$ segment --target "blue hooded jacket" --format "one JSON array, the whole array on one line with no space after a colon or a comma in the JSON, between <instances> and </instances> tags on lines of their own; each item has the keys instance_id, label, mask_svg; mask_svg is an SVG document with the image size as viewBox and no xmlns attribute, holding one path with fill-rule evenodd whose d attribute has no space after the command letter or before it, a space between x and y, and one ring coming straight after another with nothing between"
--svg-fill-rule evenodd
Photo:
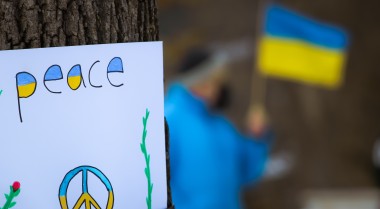
<instances>
[{"instance_id":1,"label":"blue hooded jacket","mask_svg":"<svg viewBox=\"0 0 380 209\"><path fill-rule=\"evenodd\" d=\"M168 121L170 137L171 185L173 202L177 209L236 209L240 208L240 200L239 196L242 186L257 181L263 172L265 163L268 157L269 147L269 139L271 134L267 134L263 139L255 140L241 135L228 120L220 115L209 112L204 102L194 96L184 87L179 84L175 84L170 88L165 101L165 115Z\"/></svg>"}]
</instances>

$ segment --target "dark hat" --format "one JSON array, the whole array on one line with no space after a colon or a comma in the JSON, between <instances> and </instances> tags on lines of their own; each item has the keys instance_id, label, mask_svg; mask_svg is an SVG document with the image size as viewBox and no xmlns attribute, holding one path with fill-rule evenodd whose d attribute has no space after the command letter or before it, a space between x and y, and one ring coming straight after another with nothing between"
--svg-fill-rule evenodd
<instances>
[{"instance_id":1,"label":"dark hat","mask_svg":"<svg viewBox=\"0 0 380 209\"><path fill-rule=\"evenodd\" d=\"M200 48L194 48L187 52L182 61L179 67L179 73L186 73L190 72L195 69L199 66L206 62L210 59L212 58L212 53L204 49Z\"/></svg>"}]
</instances>

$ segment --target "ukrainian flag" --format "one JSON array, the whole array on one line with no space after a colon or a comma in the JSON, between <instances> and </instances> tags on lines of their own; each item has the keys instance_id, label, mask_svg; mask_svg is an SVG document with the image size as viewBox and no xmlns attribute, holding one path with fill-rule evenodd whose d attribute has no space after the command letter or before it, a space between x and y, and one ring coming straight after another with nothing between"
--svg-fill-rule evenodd
<instances>
[{"instance_id":1,"label":"ukrainian flag","mask_svg":"<svg viewBox=\"0 0 380 209\"><path fill-rule=\"evenodd\" d=\"M277 5L273 5L267 8L264 26L264 33L259 40L258 53L258 68L265 75L294 80L309 84L319 85L331 88L335 88L341 85L343 71L346 59L346 53L348 45L348 35L342 30L336 27L321 23L305 17Z\"/></svg>"}]
</instances>

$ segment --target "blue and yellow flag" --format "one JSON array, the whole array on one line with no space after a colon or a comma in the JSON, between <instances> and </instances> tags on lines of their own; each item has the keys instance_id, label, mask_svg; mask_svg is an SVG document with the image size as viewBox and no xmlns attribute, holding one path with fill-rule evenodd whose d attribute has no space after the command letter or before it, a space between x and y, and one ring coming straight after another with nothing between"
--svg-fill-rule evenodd
<instances>
[{"instance_id":1,"label":"blue and yellow flag","mask_svg":"<svg viewBox=\"0 0 380 209\"><path fill-rule=\"evenodd\" d=\"M264 26L264 32L259 41L258 56L258 68L265 75L294 80L309 84L319 85L331 88L335 88L341 85L344 66L346 59L346 53L348 45L348 34L339 28L315 21L288 10L278 5L273 5L267 8Z\"/></svg>"}]
</instances>

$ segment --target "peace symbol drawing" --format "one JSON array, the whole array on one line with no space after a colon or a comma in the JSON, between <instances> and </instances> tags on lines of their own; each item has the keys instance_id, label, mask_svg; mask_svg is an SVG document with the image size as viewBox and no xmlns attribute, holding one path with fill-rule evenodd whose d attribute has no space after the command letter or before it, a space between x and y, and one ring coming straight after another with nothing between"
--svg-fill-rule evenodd
<instances>
[{"instance_id":1,"label":"peace symbol drawing","mask_svg":"<svg viewBox=\"0 0 380 209\"><path fill-rule=\"evenodd\" d=\"M85 209L89 209L93 208L100 209L104 207L100 207L96 200L91 196L88 190L88 176L89 174L93 175L99 179L103 183L106 188L108 192L108 200L105 209L112 209L114 202L114 196L112 186L110 182L106 176L98 169L94 167L88 166L80 166L68 172L65 176L60 186L59 191L59 198L61 209L69 209L67 199L67 191L70 183L73 178L80 173L82 174L82 193L81 195L72 209L80 209L85 204Z\"/></svg>"}]
</instances>

